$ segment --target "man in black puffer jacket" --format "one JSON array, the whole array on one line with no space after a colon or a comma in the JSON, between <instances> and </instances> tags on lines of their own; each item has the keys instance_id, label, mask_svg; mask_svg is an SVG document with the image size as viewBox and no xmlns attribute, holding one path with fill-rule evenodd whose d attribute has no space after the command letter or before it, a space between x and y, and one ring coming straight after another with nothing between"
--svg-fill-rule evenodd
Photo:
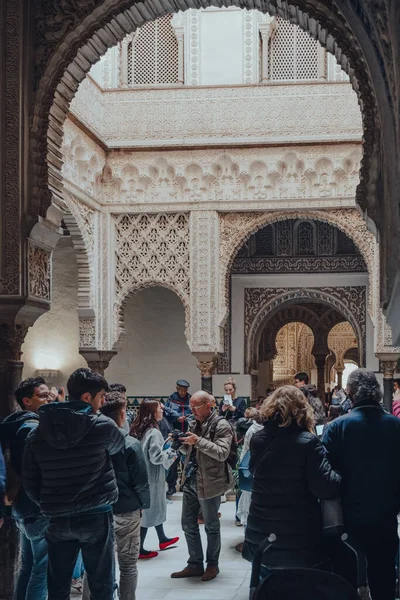
<instances>
[{"instance_id":1,"label":"man in black puffer jacket","mask_svg":"<svg viewBox=\"0 0 400 600\"><path fill-rule=\"evenodd\" d=\"M141 444L139 440L130 436L123 426L126 421L126 413L127 401L122 393L115 391L107 394L105 404L100 408L101 413L112 419L120 429L124 436L125 442L125 448L112 457L119 493L118 501L113 506L115 533L120 574L119 600L135 600L138 574L137 563L139 554L140 540L141 509L150 508L150 493L148 473Z\"/></svg>"},{"instance_id":2,"label":"man in black puffer jacket","mask_svg":"<svg viewBox=\"0 0 400 600\"><path fill-rule=\"evenodd\" d=\"M112 506L118 499L118 490L110 456L120 451L124 446L124 436L113 421L97 413L103 402L108 385L104 377L88 369L79 369L70 376L67 385L70 402L46 404L39 412L39 425L28 437L23 459L22 482L27 495L40 506L41 513L51 519L47 534L49 562L48 579L48 600L69 600L72 574L78 553L81 548L92 597L98 600L112 600L114 588L114 536L112 514Z\"/></svg>"}]
</instances>

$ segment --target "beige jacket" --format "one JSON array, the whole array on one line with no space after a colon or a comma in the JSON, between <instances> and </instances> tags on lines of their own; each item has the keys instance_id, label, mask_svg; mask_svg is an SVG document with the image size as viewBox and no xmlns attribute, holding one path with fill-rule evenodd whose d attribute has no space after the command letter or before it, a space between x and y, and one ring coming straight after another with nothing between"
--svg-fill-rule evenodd
<instances>
[{"instance_id":1,"label":"beige jacket","mask_svg":"<svg viewBox=\"0 0 400 600\"><path fill-rule=\"evenodd\" d=\"M224 419L220 420L216 428L213 443L210 439L210 433L211 427L214 421L219 418L216 410L210 416L201 426L200 438L193 448L196 450L196 458L198 466L197 475L197 488L199 497L203 499L207 499L219 496L231 488L233 484L233 478L231 469L226 462L229 455L233 438L233 432L229 423ZM185 464L189 461L191 452L188 451ZM195 424L189 429L194 430Z\"/></svg>"}]
</instances>

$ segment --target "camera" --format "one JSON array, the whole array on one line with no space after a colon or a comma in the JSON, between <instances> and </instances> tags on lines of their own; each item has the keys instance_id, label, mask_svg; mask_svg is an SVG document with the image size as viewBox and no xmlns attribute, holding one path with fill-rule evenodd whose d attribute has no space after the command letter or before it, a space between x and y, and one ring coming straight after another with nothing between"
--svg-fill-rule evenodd
<instances>
[{"instance_id":1,"label":"camera","mask_svg":"<svg viewBox=\"0 0 400 600\"><path fill-rule=\"evenodd\" d=\"M175 429L171 432L171 448L175 450L178 450L184 442L179 438L184 438L187 434L182 432L182 431Z\"/></svg>"}]
</instances>

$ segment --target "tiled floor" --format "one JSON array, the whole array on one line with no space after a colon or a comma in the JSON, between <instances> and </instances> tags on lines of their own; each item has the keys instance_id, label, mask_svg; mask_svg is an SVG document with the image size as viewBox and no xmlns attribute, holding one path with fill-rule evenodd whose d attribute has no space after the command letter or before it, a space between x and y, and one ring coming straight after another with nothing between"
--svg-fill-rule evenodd
<instances>
[{"instance_id":1,"label":"tiled floor","mask_svg":"<svg viewBox=\"0 0 400 600\"><path fill-rule=\"evenodd\" d=\"M250 563L242 559L241 555L235 550L235 545L243 540L243 528L236 527L234 522L235 502L228 502L221 505L221 520L222 548L220 560L220 573L217 578L209 582L202 582L199 578L183 579L179 580L170 578L171 572L183 569L187 563L187 551L185 539L180 525L181 507L181 501L177 499L167 506L167 521L165 525L165 532L170 537L179 535L181 539L176 547L160 553L157 557L148 561L139 560L139 581L136 600L248 600L250 569ZM150 529L145 544L146 549L158 550L158 542L155 530ZM204 526L200 526L203 541L205 546Z\"/></svg>"}]
</instances>

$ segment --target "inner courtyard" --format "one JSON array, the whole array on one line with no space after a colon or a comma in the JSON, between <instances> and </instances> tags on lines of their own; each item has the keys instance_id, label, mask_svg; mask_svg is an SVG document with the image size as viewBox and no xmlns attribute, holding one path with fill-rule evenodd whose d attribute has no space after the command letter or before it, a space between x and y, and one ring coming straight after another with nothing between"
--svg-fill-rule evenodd
<instances>
[{"instance_id":1,"label":"inner courtyard","mask_svg":"<svg viewBox=\"0 0 400 600\"><path fill-rule=\"evenodd\" d=\"M129 411L136 417L143 401L156 399L165 403L179 380L188 381L190 394L200 389L214 395L222 406L226 382L234 381L238 395L254 408L275 389L295 382L295 375L304 372L324 403L336 388L346 390L349 375L359 367L373 372L381 386L384 410L392 413L394 381L400 377L400 206L399 115L400 13L395 2L383 0L377 13L366 2L318 1L212 2L53 1L0 0L3 55L0 62L0 110L5 116L0 149L0 380L2 384L0 420L15 411L14 391L23 379L42 376L50 387L64 388L72 371L85 367L125 386ZM233 501L222 506L223 565L232 581L218 580L212 591L216 600L247 599L251 566L234 548L244 537L235 529ZM172 554L165 553L156 579L149 563L144 566L136 598L154 600L193 594L195 600L210 597L194 584L163 586ZM14 529L0 526L0 600L13 600L18 548ZM182 498L179 491L168 510L177 529Z\"/></svg>"}]
</instances>

